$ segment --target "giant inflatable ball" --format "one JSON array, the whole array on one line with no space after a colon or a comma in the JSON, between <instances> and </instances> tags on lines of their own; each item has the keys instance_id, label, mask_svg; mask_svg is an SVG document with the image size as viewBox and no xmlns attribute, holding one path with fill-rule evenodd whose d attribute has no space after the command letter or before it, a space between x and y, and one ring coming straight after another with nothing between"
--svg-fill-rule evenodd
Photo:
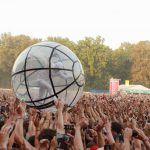
<instances>
[{"instance_id":1,"label":"giant inflatable ball","mask_svg":"<svg viewBox=\"0 0 150 150\"><path fill-rule=\"evenodd\" d=\"M27 48L19 55L14 64L12 71L12 87L15 94L18 99L23 100L31 107L34 107L40 110L46 110L53 111L55 108L54 103L57 98L64 100L65 105L71 107L75 105L80 98L82 94L85 81L84 78L84 74L81 63L77 57L70 49L66 47L61 44L53 42L42 42L31 46Z\"/></svg>"}]
</instances>

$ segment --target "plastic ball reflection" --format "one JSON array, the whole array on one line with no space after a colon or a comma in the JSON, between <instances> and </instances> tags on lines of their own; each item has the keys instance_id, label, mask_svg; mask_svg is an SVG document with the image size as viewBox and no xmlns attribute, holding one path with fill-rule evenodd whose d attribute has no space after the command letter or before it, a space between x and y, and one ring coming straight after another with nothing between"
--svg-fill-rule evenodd
<instances>
[{"instance_id":1,"label":"plastic ball reflection","mask_svg":"<svg viewBox=\"0 0 150 150\"><path fill-rule=\"evenodd\" d=\"M58 98L63 99L66 105L70 107L74 106L77 102L82 94L85 81L84 78L84 74L81 63L75 54L71 50L64 46L58 43L52 42L43 42L31 46L26 49L19 55L14 64L12 71L12 87L15 94L17 98L22 99L26 102L29 106L34 107L40 110L46 110L53 111L56 109L54 105L54 101Z\"/></svg>"}]
</instances>

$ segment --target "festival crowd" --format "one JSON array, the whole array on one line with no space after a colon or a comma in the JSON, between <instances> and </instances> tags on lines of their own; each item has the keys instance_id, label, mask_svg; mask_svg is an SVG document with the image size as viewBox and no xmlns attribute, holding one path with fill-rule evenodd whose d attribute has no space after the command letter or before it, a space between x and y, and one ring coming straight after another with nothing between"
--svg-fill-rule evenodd
<instances>
[{"instance_id":1,"label":"festival crowd","mask_svg":"<svg viewBox=\"0 0 150 150\"><path fill-rule=\"evenodd\" d=\"M0 90L0 150L150 150L150 95L146 95L118 94L112 96L107 94L99 94L85 93L79 101L74 107L70 108L65 106L63 100L59 99L54 103L58 111L54 112L41 112L35 108L31 108L27 106L25 102L19 100L13 96L12 92Z\"/></svg>"}]
</instances>

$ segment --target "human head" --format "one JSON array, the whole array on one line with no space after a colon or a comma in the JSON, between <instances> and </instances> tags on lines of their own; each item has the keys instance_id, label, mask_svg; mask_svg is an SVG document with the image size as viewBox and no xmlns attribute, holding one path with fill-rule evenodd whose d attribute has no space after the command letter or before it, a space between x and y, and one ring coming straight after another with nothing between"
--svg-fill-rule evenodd
<instances>
[{"instance_id":1,"label":"human head","mask_svg":"<svg viewBox=\"0 0 150 150\"><path fill-rule=\"evenodd\" d=\"M118 134L122 133L122 130L123 128L121 124L117 122L112 122L111 127L112 131L114 134Z\"/></svg>"},{"instance_id":2,"label":"human head","mask_svg":"<svg viewBox=\"0 0 150 150\"><path fill-rule=\"evenodd\" d=\"M35 147L35 143L34 145L35 141L35 136L30 136L32 137L29 137L28 141L31 145Z\"/></svg>"},{"instance_id":3,"label":"human head","mask_svg":"<svg viewBox=\"0 0 150 150\"><path fill-rule=\"evenodd\" d=\"M40 133L38 139L40 143L40 145L41 147L50 148L50 144L52 140L54 137L55 135L56 137L56 130L50 129L43 129Z\"/></svg>"}]
</instances>

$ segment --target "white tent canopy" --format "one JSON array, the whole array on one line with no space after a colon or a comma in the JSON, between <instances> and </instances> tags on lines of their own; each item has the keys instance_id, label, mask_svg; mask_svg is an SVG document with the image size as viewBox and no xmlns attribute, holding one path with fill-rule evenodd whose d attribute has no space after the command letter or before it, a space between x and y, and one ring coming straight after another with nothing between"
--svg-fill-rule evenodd
<instances>
[{"instance_id":1,"label":"white tent canopy","mask_svg":"<svg viewBox=\"0 0 150 150\"><path fill-rule=\"evenodd\" d=\"M129 93L142 94L150 94L150 89L141 85L121 85L120 84L119 89L120 92Z\"/></svg>"}]
</instances>

